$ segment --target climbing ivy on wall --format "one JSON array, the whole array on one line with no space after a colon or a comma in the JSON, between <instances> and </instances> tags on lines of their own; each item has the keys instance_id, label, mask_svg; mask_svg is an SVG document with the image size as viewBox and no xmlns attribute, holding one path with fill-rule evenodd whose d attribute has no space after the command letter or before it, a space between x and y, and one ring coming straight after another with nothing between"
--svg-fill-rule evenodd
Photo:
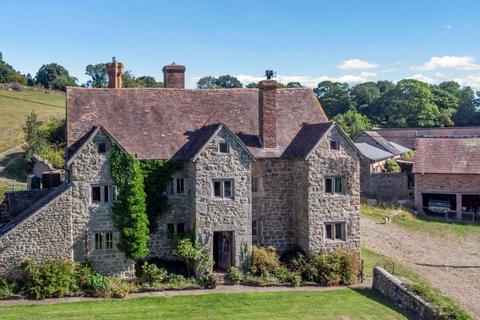
<instances>
[{"instance_id":1,"label":"climbing ivy on wall","mask_svg":"<svg viewBox=\"0 0 480 320\"><path fill-rule=\"evenodd\" d=\"M148 248L149 234L149 220L146 211L146 195L144 189L144 178L140 162L131 155L122 150L117 146L113 146L110 156L110 166L111 174L118 191L117 200L113 203L112 210L112 214L114 222L121 235L120 240L120 247L127 257L137 261L146 257L149 252Z\"/></svg>"},{"instance_id":2,"label":"climbing ivy on wall","mask_svg":"<svg viewBox=\"0 0 480 320\"><path fill-rule=\"evenodd\" d=\"M117 198L112 207L113 218L116 226L121 232L120 247L128 257L136 261L145 258L149 253L148 247L149 233L154 232L157 226L156 221L159 216L168 209L168 198L165 193L165 185L171 177L173 172L181 169L181 162L173 160L145 160L139 161L115 145L112 149L110 157L110 168L112 177L118 190Z\"/></svg>"},{"instance_id":3,"label":"climbing ivy on wall","mask_svg":"<svg viewBox=\"0 0 480 320\"><path fill-rule=\"evenodd\" d=\"M181 162L173 160L141 160L141 166L144 177L144 188L146 195L146 209L149 221L150 232L153 233L157 227L157 218L168 209L168 198L164 190L168 180L171 178L173 172L181 169Z\"/></svg>"}]
</instances>

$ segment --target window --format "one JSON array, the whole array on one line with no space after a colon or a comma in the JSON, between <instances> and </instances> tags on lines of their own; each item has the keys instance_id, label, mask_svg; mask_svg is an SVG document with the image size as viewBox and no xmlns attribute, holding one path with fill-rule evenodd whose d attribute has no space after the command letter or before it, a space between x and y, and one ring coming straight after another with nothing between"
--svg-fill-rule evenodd
<instances>
[{"instance_id":1,"label":"window","mask_svg":"<svg viewBox=\"0 0 480 320\"><path fill-rule=\"evenodd\" d=\"M257 236L258 229L257 228L257 222L258 221L254 220L252 222L252 236Z\"/></svg>"},{"instance_id":2,"label":"window","mask_svg":"<svg viewBox=\"0 0 480 320\"><path fill-rule=\"evenodd\" d=\"M229 144L226 142L222 142L220 143L219 144L219 152L222 153L229 153Z\"/></svg>"},{"instance_id":3,"label":"window","mask_svg":"<svg viewBox=\"0 0 480 320\"><path fill-rule=\"evenodd\" d=\"M174 228L174 224L173 223L169 223L168 225L167 223L167 238L172 239L173 239L174 234L175 232Z\"/></svg>"},{"instance_id":4,"label":"window","mask_svg":"<svg viewBox=\"0 0 480 320\"><path fill-rule=\"evenodd\" d=\"M101 200L101 191L100 186L92 186L91 191L92 189L92 202L100 202Z\"/></svg>"},{"instance_id":5,"label":"window","mask_svg":"<svg viewBox=\"0 0 480 320\"><path fill-rule=\"evenodd\" d=\"M107 152L107 148L106 143L98 143L97 148L98 146L98 153L101 154L105 154Z\"/></svg>"},{"instance_id":6,"label":"window","mask_svg":"<svg viewBox=\"0 0 480 320\"><path fill-rule=\"evenodd\" d=\"M325 239L330 240L345 240L345 222L336 222L332 223L325 223Z\"/></svg>"},{"instance_id":7,"label":"window","mask_svg":"<svg viewBox=\"0 0 480 320\"><path fill-rule=\"evenodd\" d=\"M214 180L213 183L213 193L215 197L224 198L233 198L233 180L229 179L227 180Z\"/></svg>"},{"instance_id":8,"label":"window","mask_svg":"<svg viewBox=\"0 0 480 320\"><path fill-rule=\"evenodd\" d=\"M252 177L252 192L254 193L258 192L259 187L258 182L259 184L259 179L256 177Z\"/></svg>"},{"instance_id":9,"label":"window","mask_svg":"<svg viewBox=\"0 0 480 320\"><path fill-rule=\"evenodd\" d=\"M325 178L325 193L342 193L343 191L343 184L342 179L341 177L337 177L333 178L334 177L328 177L330 178Z\"/></svg>"},{"instance_id":10,"label":"window","mask_svg":"<svg viewBox=\"0 0 480 320\"><path fill-rule=\"evenodd\" d=\"M174 180L172 179L168 179L167 184L166 182L166 187L165 187L167 195L168 194L173 194L174 190L173 186L174 182Z\"/></svg>"},{"instance_id":11,"label":"window","mask_svg":"<svg viewBox=\"0 0 480 320\"><path fill-rule=\"evenodd\" d=\"M335 140L330 140L330 149L334 150L338 150L339 148L339 142Z\"/></svg>"},{"instance_id":12,"label":"window","mask_svg":"<svg viewBox=\"0 0 480 320\"><path fill-rule=\"evenodd\" d=\"M176 193L179 194L184 193L184 180L183 178L179 178L177 179L176 180Z\"/></svg>"},{"instance_id":13,"label":"window","mask_svg":"<svg viewBox=\"0 0 480 320\"><path fill-rule=\"evenodd\" d=\"M112 232L108 232L105 234L106 242L106 246L105 244L106 249L112 249L113 247L113 237Z\"/></svg>"},{"instance_id":14,"label":"window","mask_svg":"<svg viewBox=\"0 0 480 320\"><path fill-rule=\"evenodd\" d=\"M177 228L176 233L179 234L183 234L185 231L185 227L184 223L177 223Z\"/></svg>"},{"instance_id":15,"label":"window","mask_svg":"<svg viewBox=\"0 0 480 320\"><path fill-rule=\"evenodd\" d=\"M96 250L100 250L103 249L103 237L102 233L95 233L95 246L94 246Z\"/></svg>"},{"instance_id":16,"label":"window","mask_svg":"<svg viewBox=\"0 0 480 320\"><path fill-rule=\"evenodd\" d=\"M102 202L109 202L109 188L110 190L109 186L104 186L104 201Z\"/></svg>"}]
</instances>

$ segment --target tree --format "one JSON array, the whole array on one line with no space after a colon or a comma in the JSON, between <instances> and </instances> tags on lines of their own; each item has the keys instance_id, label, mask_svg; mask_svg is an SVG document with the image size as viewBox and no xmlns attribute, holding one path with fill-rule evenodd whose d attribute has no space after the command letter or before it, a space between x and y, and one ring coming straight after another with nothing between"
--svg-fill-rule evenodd
<instances>
[{"instance_id":1,"label":"tree","mask_svg":"<svg viewBox=\"0 0 480 320\"><path fill-rule=\"evenodd\" d=\"M197 88L200 89L213 89L217 88L217 78L216 78L212 76L207 76L200 78L197 82Z\"/></svg>"},{"instance_id":2,"label":"tree","mask_svg":"<svg viewBox=\"0 0 480 320\"><path fill-rule=\"evenodd\" d=\"M386 172L391 173L400 173L401 171L401 169L399 165L395 160L391 159L387 159L385 163L385 168Z\"/></svg>"},{"instance_id":3,"label":"tree","mask_svg":"<svg viewBox=\"0 0 480 320\"><path fill-rule=\"evenodd\" d=\"M458 92L459 103L456 112L453 116L453 120L457 126L464 126L477 125L478 123L479 114L476 107L475 102L475 94L473 90L469 87L465 87Z\"/></svg>"},{"instance_id":4,"label":"tree","mask_svg":"<svg viewBox=\"0 0 480 320\"><path fill-rule=\"evenodd\" d=\"M431 127L439 125L442 115L434 102L433 95L426 83L412 79L405 79L398 82L394 88L386 92L379 100L385 111L385 123L387 127Z\"/></svg>"},{"instance_id":5,"label":"tree","mask_svg":"<svg viewBox=\"0 0 480 320\"><path fill-rule=\"evenodd\" d=\"M222 88L241 88L243 87L241 82L235 77L230 75L223 75L219 77L216 82L217 83L217 87Z\"/></svg>"},{"instance_id":6,"label":"tree","mask_svg":"<svg viewBox=\"0 0 480 320\"><path fill-rule=\"evenodd\" d=\"M42 123L38 118L37 114L32 111L27 117L22 127L26 143L23 147L24 153L24 158L27 163L31 163L34 155L39 155L44 152L46 148L45 137L44 137L41 129Z\"/></svg>"},{"instance_id":7,"label":"tree","mask_svg":"<svg viewBox=\"0 0 480 320\"><path fill-rule=\"evenodd\" d=\"M320 83L314 90L315 95L322 105L328 117L333 117L338 114L347 112L349 110L354 108L354 103L350 95L349 89L347 83L343 83L328 81L324 81Z\"/></svg>"},{"instance_id":8,"label":"tree","mask_svg":"<svg viewBox=\"0 0 480 320\"><path fill-rule=\"evenodd\" d=\"M76 86L76 78L67 76L68 75L60 75L56 77L51 84L51 88L57 90L65 91L67 86Z\"/></svg>"},{"instance_id":9,"label":"tree","mask_svg":"<svg viewBox=\"0 0 480 320\"><path fill-rule=\"evenodd\" d=\"M64 76L58 80L55 84L58 87L63 87L65 84L70 85L76 85L77 78L70 76L68 71L62 66L56 63L46 64L41 66L36 75L36 82L42 85L46 88L54 88L54 83L57 77Z\"/></svg>"},{"instance_id":10,"label":"tree","mask_svg":"<svg viewBox=\"0 0 480 320\"><path fill-rule=\"evenodd\" d=\"M286 86L288 88L303 88L302 84L299 82L288 82Z\"/></svg>"},{"instance_id":11,"label":"tree","mask_svg":"<svg viewBox=\"0 0 480 320\"><path fill-rule=\"evenodd\" d=\"M106 88L108 84L108 76L106 70L106 64L104 63L100 63L95 65L90 64L86 66L86 70L85 74L91 77L91 80L86 81L86 85L87 87L96 88Z\"/></svg>"},{"instance_id":12,"label":"tree","mask_svg":"<svg viewBox=\"0 0 480 320\"><path fill-rule=\"evenodd\" d=\"M154 77L150 76L141 76L135 79L140 83L141 87L150 88L161 88L163 87L163 83L161 82L157 82Z\"/></svg>"},{"instance_id":13,"label":"tree","mask_svg":"<svg viewBox=\"0 0 480 320\"><path fill-rule=\"evenodd\" d=\"M372 124L366 116L354 110L349 110L345 113L336 115L334 119L349 135L352 139L356 137L366 130L372 128Z\"/></svg>"},{"instance_id":14,"label":"tree","mask_svg":"<svg viewBox=\"0 0 480 320\"><path fill-rule=\"evenodd\" d=\"M358 111L361 113L366 115L370 117L374 112L372 107L377 99L381 97L381 93L377 83L373 82L365 82L367 83L362 83L355 86L351 89L350 93Z\"/></svg>"},{"instance_id":15,"label":"tree","mask_svg":"<svg viewBox=\"0 0 480 320\"><path fill-rule=\"evenodd\" d=\"M3 55L0 51L0 83L4 83L17 82L23 84L27 84L27 78L17 71L10 65L6 63L3 59Z\"/></svg>"},{"instance_id":16,"label":"tree","mask_svg":"<svg viewBox=\"0 0 480 320\"><path fill-rule=\"evenodd\" d=\"M122 74L122 86L125 88L135 88L140 87L140 86L134 75L130 72L132 71L127 71Z\"/></svg>"},{"instance_id":17,"label":"tree","mask_svg":"<svg viewBox=\"0 0 480 320\"><path fill-rule=\"evenodd\" d=\"M253 82L252 82L248 84L244 87L249 88L257 88L257 83Z\"/></svg>"}]
</instances>

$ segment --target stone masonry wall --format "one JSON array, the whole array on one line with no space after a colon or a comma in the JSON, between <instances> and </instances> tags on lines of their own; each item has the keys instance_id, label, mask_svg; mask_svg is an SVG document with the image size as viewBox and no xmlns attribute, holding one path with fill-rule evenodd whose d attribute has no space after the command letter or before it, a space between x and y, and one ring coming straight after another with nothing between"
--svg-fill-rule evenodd
<instances>
[{"instance_id":1,"label":"stone masonry wall","mask_svg":"<svg viewBox=\"0 0 480 320\"><path fill-rule=\"evenodd\" d=\"M172 223L176 225L179 223L185 223L185 232L190 232L194 229L195 205L195 167L193 163L185 161L180 170L172 174L172 179L184 178L184 194L178 194L175 193L168 195L168 208L157 220L157 229L150 237L149 247L150 251L150 258L155 257L171 259L174 258L172 254L172 247L175 243L175 239L169 239L167 231L167 224Z\"/></svg>"},{"instance_id":2,"label":"stone masonry wall","mask_svg":"<svg viewBox=\"0 0 480 320\"><path fill-rule=\"evenodd\" d=\"M419 319L426 320L433 320L438 319L433 307L427 302L420 297L410 292L403 286L401 281L393 276L382 268L378 266L374 268L373 277L372 289L380 292L395 304L404 309L417 315Z\"/></svg>"},{"instance_id":3,"label":"stone masonry wall","mask_svg":"<svg viewBox=\"0 0 480 320\"><path fill-rule=\"evenodd\" d=\"M252 239L251 232L252 215L251 210L251 167L252 159L249 155L236 140L226 129L222 128L219 132L205 148L195 161L196 175L196 183L195 187L196 197L196 211L195 224L197 237L208 249L213 251L213 231L233 231L234 264L239 265L245 257L241 254L244 247L250 248ZM228 198L222 199L213 197L213 186L212 179L217 178L228 178L234 179L233 187L234 191L233 199ZM226 154L218 152L218 144L222 141L227 141L230 147L230 152Z\"/></svg>"},{"instance_id":4,"label":"stone masonry wall","mask_svg":"<svg viewBox=\"0 0 480 320\"><path fill-rule=\"evenodd\" d=\"M27 190L14 192L10 192L6 193L6 200L8 201L8 205L10 213L10 217L13 218L23 211L27 209L33 205L42 198L52 191L49 189L36 189L34 190Z\"/></svg>"},{"instance_id":5,"label":"stone masonry wall","mask_svg":"<svg viewBox=\"0 0 480 320\"><path fill-rule=\"evenodd\" d=\"M111 215L111 202L113 194L110 194L108 203L94 203L91 198L91 185L101 185L103 190L103 185L113 186L108 160L111 145L111 141L103 132L99 132L91 141L87 141L83 148L73 161L70 167L72 190L72 231L74 259L80 262L92 262L96 271L105 274L116 274L129 277L134 271L132 261L126 258L122 251L118 249L120 234L114 227ZM106 232L113 232L113 249L94 249L94 234ZM107 151L104 155L97 152L97 145L100 141L107 143Z\"/></svg>"},{"instance_id":6,"label":"stone masonry wall","mask_svg":"<svg viewBox=\"0 0 480 320\"><path fill-rule=\"evenodd\" d=\"M355 252L360 255L360 188L360 159L356 151L346 140L335 126L326 136L321 139L317 147L308 159L309 172L308 187L309 243L308 251L331 251L337 249L342 249ZM345 222L346 227L345 234L345 241L325 239L324 222ZM325 194L325 177L341 177L343 181L343 193ZM338 140L340 146L339 150L330 150L329 145L329 140Z\"/></svg>"},{"instance_id":7,"label":"stone masonry wall","mask_svg":"<svg viewBox=\"0 0 480 320\"><path fill-rule=\"evenodd\" d=\"M255 161L252 166L252 176L258 180L259 191L252 194L252 209L253 219L257 221L258 230L258 234L257 238L260 245L265 246L274 246L278 252L286 251L295 245L295 236L293 228L293 202L292 193L295 173L292 159L275 159L260 159Z\"/></svg>"},{"instance_id":8,"label":"stone masonry wall","mask_svg":"<svg viewBox=\"0 0 480 320\"><path fill-rule=\"evenodd\" d=\"M12 271L23 261L29 259L33 259L37 261L42 261L50 259L59 259L72 260L71 215L71 206L72 188L66 188L63 192L52 199L46 204L11 230L0 236L0 267Z\"/></svg>"},{"instance_id":9,"label":"stone masonry wall","mask_svg":"<svg viewBox=\"0 0 480 320\"><path fill-rule=\"evenodd\" d=\"M467 194L469 193L480 194L480 175L450 174L419 174L414 174L415 182L415 205L418 209L422 208L422 193L463 193Z\"/></svg>"}]
</instances>

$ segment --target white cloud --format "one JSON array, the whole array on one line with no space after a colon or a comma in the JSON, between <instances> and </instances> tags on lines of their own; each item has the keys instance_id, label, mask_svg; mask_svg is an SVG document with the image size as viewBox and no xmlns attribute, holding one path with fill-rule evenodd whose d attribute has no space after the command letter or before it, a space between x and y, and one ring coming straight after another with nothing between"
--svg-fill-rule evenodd
<instances>
[{"instance_id":1,"label":"white cloud","mask_svg":"<svg viewBox=\"0 0 480 320\"><path fill-rule=\"evenodd\" d=\"M445 56L441 57L433 57L427 62L422 65L423 66L414 67L411 69L425 71L437 69L445 69L470 70L480 69L480 65L476 64L474 58L469 56Z\"/></svg>"},{"instance_id":2,"label":"white cloud","mask_svg":"<svg viewBox=\"0 0 480 320\"><path fill-rule=\"evenodd\" d=\"M361 71L360 76L368 78L369 77L373 77L377 76L377 73L373 72L362 72Z\"/></svg>"},{"instance_id":3,"label":"white cloud","mask_svg":"<svg viewBox=\"0 0 480 320\"><path fill-rule=\"evenodd\" d=\"M445 24L445 29L447 30L451 30L452 29L452 25L447 24L446 26Z\"/></svg>"},{"instance_id":4,"label":"white cloud","mask_svg":"<svg viewBox=\"0 0 480 320\"><path fill-rule=\"evenodd\" d=\"M355 58L353 59L346 60L337 66L337 67L341 69L347 70L352 69L359 69L361 70L366 69L370 69L374 68L378 66L377 64L365 61Z\"/></svg>"},{"instance_id":5,"label":"white cloud","mask_svg":"<svg viewBox=\"0 0 480 320\"><path fill-rule=\"evenodd\" d=\"M388 68L390 69L386 69L382 70L383 73L387 73L396 72L399 70L395 68Z\"/></svg>"},{"instance_id":6,"label":"white cloud","mask_svg":"<svg viewBox=\"0 0 480 320\"><path fill-rule=\"evenodd\" d=\"M417 74L407 77L407 79L413 79L421 81L426 83L431 84L435 82L435 80L431 78L421 74Z\"/></svg>"},{"instance_id":7,"label":"white cloud","mask_svg":"<svg viewBox=\"0 0 480 320\"><path fill-rule=\"evenodd\" d=\"M476 75L470 75L465 77L452 79L455 81L459 83L460 85L465 86L470 86L475 90L480 90L480 74Z\"/></svg>"}]
</instances>

